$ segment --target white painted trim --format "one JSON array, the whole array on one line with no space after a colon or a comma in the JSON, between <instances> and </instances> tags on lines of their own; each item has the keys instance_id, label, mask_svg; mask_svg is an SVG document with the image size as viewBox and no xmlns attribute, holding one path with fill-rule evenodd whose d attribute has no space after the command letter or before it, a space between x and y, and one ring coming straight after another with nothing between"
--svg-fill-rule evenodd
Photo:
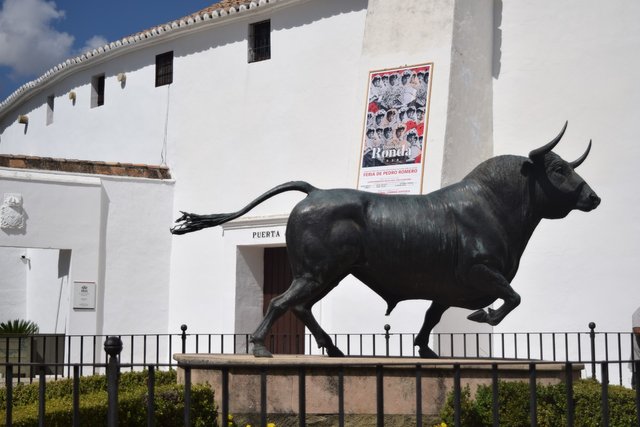
<instances>
[{"instance_id":1,"label":"white painted trim","mask_svg":"<svg viewBox=\"0 0 640 427\"><path fill-rule=\"evenodd\" d=\"M230 230L235 230L253 228L276 227L286 226L289 217L288 213L287 215L260 216L237 219L221 225L223 231Z\"/></svg>"},{"instance_id":2,"label":"white painted trim","mask_svg":"<svg viewBox=\"0 0 640 427\"><path fill-rule=\"evenodd\" d=\"M59 171L50 171L38 170L37 172L27 169L19 169L0 167L0 179L30 180L37 181L51 182L74 183L88 185L101 185L101 180L118 181L126 181L139 182L144 181L161 183L175 185L175 179L163 179L127 176L116 175L82 174L73 172Z\"/></svg>"},{"instance_id":3,"label":"white painted trim","mask_svg":"<svg viewBox=\"0 0 640 427\"><path fill-rule=\"evenodd\" d=\"M7 179L29 181L54 182L57 183L69 183L81 185L97 186L101 186L101 179L97 177L77 175L61 173L48 173L19 170L4 168L0 168L0 179Z\"/></svg>"}]
</instances>

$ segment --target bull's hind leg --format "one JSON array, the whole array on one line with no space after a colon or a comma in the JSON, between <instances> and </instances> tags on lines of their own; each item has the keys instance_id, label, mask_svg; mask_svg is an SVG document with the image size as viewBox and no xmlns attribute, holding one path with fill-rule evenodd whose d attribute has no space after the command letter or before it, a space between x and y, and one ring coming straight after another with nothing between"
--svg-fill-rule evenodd
<instances>
[{"instance_id":1,"label":"bull's hind leg","mask_svg":"<svg viewBox=\"0 0 640 427\"><path fill-rule=\"evenodd\" d=\"M515 292L503 275L484 265L476 265L471 270L470 278L476 286L481 287L487 292L488 297L494 300L500 298L505 302L497 309L488 308L487 311L480 309L474 312L467 317L470 320L495 326L501 322L505 316L519 305L521 299L519 294Z\"/></svg>"},{"instance_id":2,"label":"bull's hind leg","mask_svg":"<svg viewBox=\"0 0 640 427\"><path fill-rule=\"evenodd\" d=\"M329 335L321 328L311 311L312 306L321 299L338 284L336 283L327 288L313 300L305 304L300 304L293 307L292 310L311 332L315 339L319 348L324 347L330 357L343 357L344 355L342 351L335 345Z\"/></svg>"},{"instance_id":3,"label":"bull's hind leg","mask_svg":"<svg viewBox=\"0 0 640 427\"><path fill-rule=\"evenodd\" d=\"M433 301L426 313L424 322L419 332L414 341L414 345L419 347L419 353L422 358L438 358L438 355L434 351L429 348L428 344L431 331L439 322L443 314L449 307Z\"/></svg>"},{"instance_id":4,"label":"bull's hind leg","mask_svg":"<svg viewBox=\"0 0 640 427\"><path fill-rule=\"evenodd\" d=\"M317 301L318 295L325 295L333 286L322 284L306 278L295 278L287 291L271 300L264 318L253 334L251 340L254 344L253 353L255 357L271 357L272 355L267 349L264 343L267 334L274 322L290 308L294 309L294 313L300 316L295 307L304 307L307 303ZM301 317L301 319L309 329L313 332L316 339L320 345L319 335L325 343L327 339L333 345L327 334L323 332L309 311L309 316ZM326 338L319 333L318 330L324 334ZM312 323L308 323L311 319Z\"/></svg>"}]
</instances>

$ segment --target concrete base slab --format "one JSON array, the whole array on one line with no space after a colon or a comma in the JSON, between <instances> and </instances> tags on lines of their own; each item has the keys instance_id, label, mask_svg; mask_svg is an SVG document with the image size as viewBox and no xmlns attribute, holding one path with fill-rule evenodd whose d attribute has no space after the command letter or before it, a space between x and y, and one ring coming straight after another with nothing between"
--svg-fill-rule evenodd
<instances>
[{"instance_id":1,"label":"concrete base slab","mask_svg":"<svg viewBox=\"0 0 640 427\"><path fill-rule=\"evenodd\" d=\"M406 422L406 417L413 417L414 425L417 403L416 395L418 371L422 390L421 405L425 420L435 419L444 405L448 393L453 389L455 364L460 365L461 387L469 385L473 394L480 384L490 385L492 380L492 363L498 363L498 379L506 381L530 381L530 366L528 361L515 361L480 359L440 359L432 360L416 358L378 357L355 357L333 358L322 356L276 355L272 358L256 358L250 355L175 354L174 358L180 366L190 366L192 383L208 383L214 390L217 403L221 408L222 386L222 369L229 372L229 412L239 419L251 421L254 426L261 409L261 373L266 372L266 397L269 420L280 419L279 425L297 424L296 415L299 411L299 379L302 368L305 374L305 408L309 421L318 420L313 425L337 425L339 376L342 371L344 386L344 412L347 420L352 419L360 425L368 419L375 425L378 402L377 398L378 374L381 368L384 415L390 417L388 425L395 425L394 418L399 422ZM563 381L566 375L564 363L543 363L536 366L536 375L538 383L551 384ZM574 364L572 375L575 379L579 378L583 364ZM184 384L184 369L180 367L178 371L178 381Z\"/></svg>"}]
</instances>

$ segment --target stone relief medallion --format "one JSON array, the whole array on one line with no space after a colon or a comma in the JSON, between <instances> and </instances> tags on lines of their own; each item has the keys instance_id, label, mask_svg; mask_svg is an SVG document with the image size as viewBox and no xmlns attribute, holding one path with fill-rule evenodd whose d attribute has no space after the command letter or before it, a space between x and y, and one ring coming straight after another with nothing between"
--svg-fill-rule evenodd
<instances>
[{"instance_id":1,"label":"stone relief medallion","mask_svg":"<svg viewBox=\"0 0 640 427\"><path fill-rule=\"evenodd\" d=\"M23 202L22 195L15 193L5 193L2 205L0 208L0 228L4 229L21 230L25 228L25 218L26 216L22 206Z\"/></svg>"}]
</instances>

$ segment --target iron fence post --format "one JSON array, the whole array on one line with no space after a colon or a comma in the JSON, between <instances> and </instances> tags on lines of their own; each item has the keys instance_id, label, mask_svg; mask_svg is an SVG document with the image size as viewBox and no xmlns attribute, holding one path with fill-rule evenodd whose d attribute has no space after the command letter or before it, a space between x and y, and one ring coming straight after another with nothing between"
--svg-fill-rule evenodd
<instances>
[{"instance_id":1,"label":"iron fence post","mask_svg":"<svg viewBox=\"0 0 640 427\"><path fill-rule=\"evenodd\" d=\"M634 370L633 374L635 379L634 383L636 404L636 413L638 425L640 425L640 361L634 361Z\"/></svg>"},{"instance_id":2,"label":"iron fence post","mask_svg":"<svg viewBox=\"0 0 640 427\"><path fill-rule=\"evenodd\" d=\"M190 366L185 366L184 369L185 380L184 391L184 427L191 427L191 389L192 385L191 376L192 372ZM222 420L224 426L227 421Z\"/></svg>"},{"instance_id":3,"label":"iron fence post","mask_svg":"<svg viewBox=\"0 0 640 427\"><path fill-rule=\"evenodd\" d=\"M7 364L5 369L6 391L6 408L5 421L7 426L12 426L13 387L13 365ZM8 350L5 354L8 355Z\"/></svg>"},{"instance_id":4,"label":"iron fence post","mask_svg":"<svg viewBox=\"0 0 640 427\"><path fill-rule=\"evenodd\" d=\"M384 423L384 392L383 365L376 365L376 396L377 417L376 427L383 427Z\"/></svg>"},{"instance_id":5,"label":"iron fence post","mask_svg":"<svg viewBox=\"0 0 640 427\"><path fill-rule=\"evenodd\" d=\"M537 420L537 375L536 368L537 368L535 363L529 363L529 372L530 376L529 380L530 392L530 426L535 427L538 425Z\"/></svg>"},{"instance_id":6,"label":"iron fence post","mask_svg":"<svg viewBox=\"0 0 640 427\"><path fill-rule=\"evenodd\" d=\"M461 374L460 370L461 370L460 364L457 363L453 365L454 371L454 427L461 427Z\"/></svg>"},{"instance_id":7,"label":"iron fence post","mask_svg":"<svg viewBox=\"0 0 640 427\"><path fill-rule=\"evenodd\" d=\"M415 386L416 390L416 426L423 426L422 399L422 367L419 363L416 366L416 382Z\"/></svg>"},{"instance_id":8,"label":"iron fence post","mask_svg":"<svg viewBox=\"0 0 640 427\"><path fill-rule=\"evenodd\" d=\"M222 426L227 425L228 421L229 411L229 367L223 367L221 371L222 389L221 416L221 420Z\"/></svg>"},{"instance_id":9,"label":"iron fence post","mask_svg":"<svg viewBox=\"0 0 640 427\"><path fill-rule=\"evenodd\" d=\"M338 423L339 427L345 427L344 399L344 369L341 365L338 369Z\"/></svg>"},{"instance_id":10,"label":"iron fence post","mask_svg":"<svg viewBox=\"0 0 640 427\"><path fill-rule=\"evenodd\" d=\"M183 354L186 353L186 343L187 333L186 335L187 326L186 324L182 324L180 328L182 332L181 336L182 346L182 352Z\"/></svg>"},{"instance_id":11,"label":"iron fence post","mask_svg":"<svg viewBox=\"0 0 640 427\"><path fill-rule=\"evenodd\" d=\"M588 326L589 326L590 330L589 336L590 336L591 362L592 372L592 378L594 379L596 378L595 347L595 331L596 325L594 322L590 322Z\"/></svg>"},{"instance_id":12,"label":"iron fence post","mask_svg":"<svg viewBox=\"0 0 640 427\"><path fill-rule=\"evenodd\" d=\"M389 324L385 324L384 326L385 334L386 356L388 357L390 353L390 349L389 345L390 333L389 335L390 328L391 328Z\"/></svg>"},{"instance_id":13,"label":"iron fence post","mask_svg":"<svg viewBox=\"0 0 640 427\"><path fill-rule=\"evenodd\" d=\"M107 425L110 427L116 427L118 424L118 392L119 366L118 357L122 350L123 346L121 339L119 337L111 336L105 340L104 349L109 357L107 367L107 381L108 403L108 410Z\"/></svg>"},{"instance_id":14,"label":"iron fence post","mask_svg":"<svg viewBox=\"0 0 640 427\"><path fill-rule=\"evenodd\" d=\"M298 425L301 427L306 427L306 371L304 366L300 366L298 370Z\"/></svg>"},{"instance_id":15,"label":"iron fence post","mask_svg":"<svg viewBox=\"0 0 640 427\"><path fill-rule=\"evenodd\" d=\"M492 365L492 423L493 427L499 427L499 389L498 364L494 363Z\"/></svg>"},{"instance_id":16,"label":"iron fence post","mask_svg":"<svg viewBox=\"0 0 640 427\"><path fill-rule=\"evenodd\" d=\"M38 423L39 427L45 427L46 402L46 393L45 395L46 388L45 365L39 365L38 368L39 390L39 397L38 406L39 410Z\"/></svg>"},{"instance_id":17,"label":"iron fence post","mask_svg":"<svg viewBox=\"0 0 640 427\"><path fill-rule=\"evenodd\" d=\"M573 390L573 366L571 362L567 362L565 365L565 381L567 409L567 427L574 427L575 419L575 406Z\"/></svg>"},{"instance_id":18,"label":"iron fence post","mask_svg":"<svg viewBox=\"0 0 640 427\"><path fill-rule=\"evenodd\" d=\"M80 365L74 363L73 368L73 373L72 398L73 402L72 419L72 427L80 427L79 407L80 385Z\"/></svg>"},{"instance_id":19,"label":"iron fence post","mask_svg":"<svg viewBox=\"0 0 640 427\"><path fill-rule=\"evenodd\" d=\"M608 387L609 381L608 366L608 362L601 362L601 376L602 374L601 383L601 419L602 417L601 426L604 427L609 427L610 418L608 397Z\"/></svg>"},{"instance_id":20,"label":"iron fence post","mask_svg":"<svg viewBox=\"0 0 640 427\"><path fill-rule=\"evenodd\" d=\"M147 408L147 427L155 427L155 365L148 365L148 378L147 387L148 391Z\"/></svg>"},{"instance_id":21,"label":"iron fence post","mask_svg":"<svg viewBox=\"0 0 640 427\"><path fill-rule=\"evenodd\" d=\"M263 367L260 371L260 426L267 426L267 368Z\"/></svg>"}]
</instances>

